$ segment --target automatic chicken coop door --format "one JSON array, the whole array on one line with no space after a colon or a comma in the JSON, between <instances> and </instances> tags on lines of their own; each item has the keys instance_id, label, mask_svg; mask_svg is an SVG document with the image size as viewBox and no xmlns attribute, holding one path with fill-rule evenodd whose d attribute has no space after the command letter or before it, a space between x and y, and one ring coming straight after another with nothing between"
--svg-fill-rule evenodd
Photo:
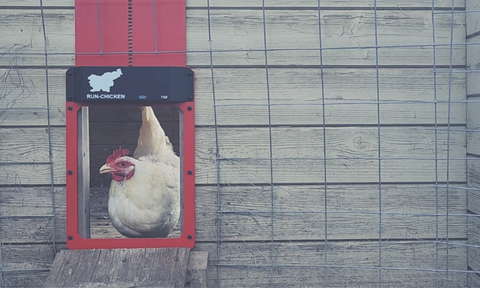
<instances>
[{"instance_id":1,"label":"automatic chicken coop door","mask_svg":"<svg viewBox=\"0 0 480 288\"><path fill-rule=\"evenodd\" d=\"M67 145L67 248L74 249L179 247L193 248L195 239L194 166L194 99L193 91L194 75L186 66L186 0L75 0L75 67L67 71L66 133ZM181 195L175 194L178 189Z\"/></svg>"},{"instance_id":2,"label":"automatic chicken coop door","mask_svg":"<svg viewBox=\"0 0 480 288\"><path fill-rule=\"evenodd\" d=\"M113 67L74 67L67 71L67 100L66 104L67 142L67 246L72 249L165 247L194 247L194 101L194 75L190 69L183 67Z\"/></svg>"}]
</instances>

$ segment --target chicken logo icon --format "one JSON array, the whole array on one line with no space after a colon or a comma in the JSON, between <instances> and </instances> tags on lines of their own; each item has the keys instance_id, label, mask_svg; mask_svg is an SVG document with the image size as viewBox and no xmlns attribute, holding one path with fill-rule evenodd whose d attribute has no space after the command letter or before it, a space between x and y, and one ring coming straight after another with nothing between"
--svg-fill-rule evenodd
<instances>
[{"instance_id":1,"label":"chicken logo icon","mask_svg":"<svg viewBox=\"0 0 480 288\"><path fill-rule=\"evenodd\" d=\"M110 88L114 85L114 81L123 75L122 71L120 68L116 70L111 72L106 72L102 75L101 76L93 74L92 74L87 78L92 89L89 91L94 92L100 92L98 91L102 90L105 92L110 92Z\"/></svg>"}]
</instances>

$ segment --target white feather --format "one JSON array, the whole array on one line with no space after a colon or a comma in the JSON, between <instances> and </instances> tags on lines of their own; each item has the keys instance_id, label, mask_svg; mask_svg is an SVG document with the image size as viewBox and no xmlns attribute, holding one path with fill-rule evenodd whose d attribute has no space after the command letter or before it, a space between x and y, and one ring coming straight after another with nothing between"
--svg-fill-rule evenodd
<instances>
[{"instance_id":1,"label":"white feather","mask_svg":"<svg viewBox=\"0 0 480 288\"><path fill-rule=\"evenodd\" d=\"M170 231L178 222L180 215L180 159L174 152L169 140L157 119L151 107L142 107L142 120L137 147L134 153L134 158L126 156L119 158L127 160L134 164L134 175L129 179L125 178L121 181L112 180L109 192L108 211L114 227L122 234L128 237L167 237Z\"/></svg>"}]
</instances>

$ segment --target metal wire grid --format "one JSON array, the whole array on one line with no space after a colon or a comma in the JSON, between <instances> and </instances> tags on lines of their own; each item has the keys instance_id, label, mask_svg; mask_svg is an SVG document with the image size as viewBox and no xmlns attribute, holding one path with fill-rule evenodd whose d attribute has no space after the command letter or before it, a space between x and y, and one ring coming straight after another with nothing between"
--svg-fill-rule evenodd
<instances>
[{"instance_id":1,"label":"metal wire grid","mask_svg":"<svg viewBox=\"0 0 480 288\"><path fill-rule=\"evenodd\" d=\"M272 49L267 46L266 10L265 1L262 0L263 32L263 49L252 49L247 51L263 52L265 64L258 67L265 69L267 104L244 104L240 106L265 106L268 110L269 156L268 160L270 167L270 207L265 207L264 211L248 212L249 215L260 215L270 217L270 248L269 263L250 265L235 263L226 263L220 260L224 254L221 222L224 214L241 214L245 211L223 211L222 204L222 185L220 165L221 161L258 160L262 158L248 159L231 159L221 155L218 128L222 125L217 118L217 107L234 106L239 105L218 104L216 100L216 84L214 72L216 68L225 66L214 65L214 53L246 52L242 49L214 50L211 45L209 51L186 51L191 54L209 52L212 93L216 150L217 182L217 218L216 233L218 237L216 242L217 258L216 269L217 287L222 287L221 278L221 267L249 268L256 267L270 268L270 284L274 285L273 280L277 275L274 268L323 268L325 277L335 268L346 269L373 270L378 271L378 286L382 287L383 281L382 276L384 271L394 270L401 271L436 272L437 285L441 279L453 280L452 274L480 273L474 270L449 270L449 248L454 246L473 247L480 247L467 243L450 242L449 233L449 222L452 217L478 217L477 215L457 213L453 214L449 212L449 192L452 188L467 191L480 191L480 189L465 186L461 183L451 184L449 162L468 158L450 158L450 133L478 133L477 129L452 129L450 118L450 108L452 104L463 103L476 103L480 100L469 100L451 101L452 89L452 74L457 73L479 73L479 70L466 70L453 64L453 48L457 46L466 47L467 43L454 43L454 13L479 13L480 11L460 11L455 9L455 1L452 0L451 10L435 9L435 0L432 0L432 44L414 45L410 44L385 46L378 43L378 32L377 13L380 9L375 0L370 12L374 14L375 26L375 45L359 47L322 47L322 0L317 0L319 49ZM378 161L378 202L378 212L364 211L329 211L328 201L329 185L324 185L324 211L303 210L299 207L290 211L276 211L274 192L275 188L273 162L278 159L273 153L272 126L272 116L271 107L285 105L307 105L307 104L277 103L271 103L269 73L268 53L276 51L307 51L309 50L319 51L319 63L321 88L318 92L322 100L318 103L308 104L310 106L318 106L322 111L322 122L316 126L322 128L323 140L323 150L321 155L312 155L311 159L322 161L324 182L315 184L320 185L328 183L328 160L356 160L360 159ZM433 60L434 98L430 101L413 101L409 100L387 101L381 99L379 69L383 68L379 61L379 49L400 48L423 48L433 48ZM435 108L435 124L425 130L433 130L435 134L434 148L435 158L397 157L382 157L381 131L383 127L380 115L383 105L397 105L399 104L432 104ZM428 187L434 187L436 195L435 214L427 213L388 212L382 210L382 161L394 159L432 160L435 164L435 183L424 184ZM383 245L386 240L382 238L382 217L387 215L436 217L436 236L434 240L423 240L423 243L432 243L436 245L435 267L420 268L382 266L382 252L386 251ZM375 48L375 63L374 67L376 74L376 101L370 102L342 101L344 102L326 102L324 69L331 67L324 64L324 51L337 50L368 49ZM328 157L326 140L328 124L325 117L326 107L335 105L375 105L377 112L377 157L368 158ZM378 266L346 265L335 265L330 262L328 225L329 217L336 214L378 215ZM275 227L275 219L277 215L295 213L316 214L320 213L324 215L324 239L325 247L323 263L315 265L307 265L291 263L282 263L277 260L275 248L275 232L282 227ZM449 44L437 44L435 34L435 17L439 14L450 14L452 18L451 33L451 40ZM50 113L49 87L48 80L49 67L48 57L54 55L71 55L71 52L59 53L49 52L47 43L48 33L45 28L44 9L43 0L40 1L44 42L44 47L47 105L47 113ZM448 101L437 99L437 77L438 73L448 73L449 79ZM49 162L44 163L50 166L52 200L52 221L55 221L55 207L50 115L48 115ZM436 64L436 51L437 47L450 47L450 59L448 67ZM447 131L446 158L439 157L438 149L438 131ZM437 118L437 104L448 104L446 128L440 125ZM212 43L211 15L213 8L207 0L208 28L208 42ZM446 211L442 214L439 209L439 191L446 191ZM446 269L441 269L439 253L440 247L446 247ZM439 165L446 164L447 175L445 184L439 181ZM171 51L159 51L155 32L155 51L134 52L147 54L176 53ZM438 232L442 217L446 222L446 238L442 239ZM102 36L100 32L100 54L132 53L131 51L121 52L104 52L102 46ZM99 0L97 0L98 24L99 32L101 26ZM324 278L323 287L329 287L328 276ZM53 231L52 246L56 249L55 231ZM16 108L10 107L2 107L0 112ZM17 54L36 54L18 51ZM467 45L480 45L472 42ZM153 0L151 9L155 9ZM1 165L9 165L3 161ZM24 164L40 164L37 162ZM447 288L451 284L447 281ZM153 12L154 24L156 21Z\"/></svg>"},{"instance_id":2,"label":"metal wire grid","mask_svg":"<svg viewBox=\"0 0 480 288\"><path fill-rule=\"evenodd\" d=\"M51 109L50 104L49 81L49 65L48 58L49 54L48 47L47 32L45 28L45 22L43 0L40 0L40 6L41 22L44 45L44 53L43 53L45 64L46 103L47 123L46 128L48 136L48 162L5 162L0 156L0 171L2 166L13 165L46 165L50 175L51 211L48 215L9 215L8 210L0 212L0 220L4 229L8 229L14 226L16 219L44 218L51 219L52 238L50 243L54 254L57 254L56 225L56 219L57 215L55 199L55 193L54 180L54 173L53 150L51 129L52 127L50 113ZM14 110L16 102L20 99L29 97L35 92L35 86L33 82L29 82L24 79L22 74L17 68L19 65L19 53L25 46L15 44L7 49L7 52L0 55L0 59L8 59L9 67L3 75L0 75L1 88L0 89L0 117L5 112L9 110ZM13 285L5 274L5 272L13 271L4 266L5 259L17 257L11 249L12 245L8 240L5 240L4 233L0 233L0 255L1 259L0 270L1 274L0 287L10 287ZM11 175L6 172L6 178L13 178L15 183L7 186L12 187L23 187L21 176L20 178L18 174ZM49 269L21 269L23 273L49 271ZM6 98L11 94L15 94L14 100ZM5 120L2 116L0 124Z\"/></svg>"},{"instance_id":3,"label":"metal wire grid","mask_svg":"<svg viewBox=\"0 0 480 288\"><path fill-rule=\"evenodd\" d=\"M292 106L296 104L271 104L270 99L269 74L268 52L273 51L267 48L267 27L265 13L266 9L264 0L262 0L263 29L265 72L267 95L268 118L270 159L265 159L270 161L270 211L247 212L251 215L262 215L271 217L270 253L270 263L263 265L251 265L221 264L217 265L217 279L221 278L219 267L236 267L240 269L250 267L285 268L324 268L324 280L323 287L329 287L328 275L331 268L360 269L370 269L378 271L378 287L382 287L382 271L395 270L411 270L437 273L435 284L438 288L440 278L447 279L446 287L450 287L451 273L478 273L478 271L454 270L449 268L449 247L455 245L476 247L476 245L450 243L449 234L449 218L454 217L477 217L477 215L463 214L449 214L449 191L452 187L468 190L478 190L474 188L451 186L450 181L450 160L459 160L450 157L450 132L479 132L475 130L451 129L450 114L451 104L458 101L451 101L452 89L452 73L478 73L478 71L466 70L455 70L453 62L453 46L466 44L455 44L453 39L454 29L454 13L472 13L477 11L455 11L455 4L453 0L450 12L435 12L435 0L432 1L432 21L433 33L432 37L434 84L434 101L402 101L388 102L382 101L380 95L379 48L412 47L417 45L380 46L378 43L377 0L372 7L375 23L375 51L376 89L376 102L353 102L325 103L325 88L323 56L322 35L322 6L321 0L318 0L318 7L319 55L320 61L321 103L315 104L298 104L302 105L319 105L322 110L322 122L319 126L323 128L323 156L313 155L310 159L323 160L324 192L324 229L325 233L324 244L324 255L323 264L313 265L303 265L278 262L275 255L274 241L276 228L274 222L275 216L284 213L323 213L319 211L295 211L279 212L275 211L273 164L272 122L271 105L287 105ZM403 103L415 104L428 102L435 105L435 121L433 130L435 131L435 185L429 185L435 188L436 193L435 214L429 215L436 217L436 234L435 241L436 249L435 268L428 269L401 267L388 267L382 265L382 242L387 241L382 238L382 215L409 215L409 213L394 213L382 211L382 160L395 159L382 157L381 142L381 105L387 105ZM366 105L377 105L377 132L378 158L333 158L327 156L325 105L347 105L349 104ZM378 213L358 211L328 211L328 195L327 160L338 160L366 159L378 161ZM373 214L378 215L378 266L335 265L329 264L328 251L328 215L337 213L346 214L351 213L359 215L364 214ZM450 59L447 71L438 69L436 61L436 48L441 45L435 43L435 14L451 13L450 45ZM213 57L214 51L210 49L210 63L213 92L217 163L217 205L218 221L221 222L223 213L237 213L241 215L242 211L222 211L221 199L222 197L220 181L220 161L225 160L238 160L236 159L227 159L220 154L217 128L218 126L216 108L223 105L216 104L215 97L215 85ZM449 81L447 123L447 129L439 128L437 116L437 104L444 102L437 99L437 73L449 73ZM447 152L446 159L438 158L438 131L447 131ZM445 189L447 195L446 204L447 208L445 214L440 214L438 198L439 189ZM438 176L438 170L439 160L446 160L446 167L447 173L445 185L441 185ZM439 246L446 246L446 269L439 269ZM222 234L221 225L217 223L217 259L221 259ZM439 229L440 216L445 216L446 222L446 237L443 241L438 233ZM210 1L207 0L209 31L209 41L212 42L210 13L211 13ZM359 49L368 47L335 47L329 49ZM276 277L275 270L271 269L270 280ZM216 287L221 287L219 280ZM409 159L409 157L403 157L398 159ZM414 214L427 216L428 214ZM471 46L479 43L470 43ZM475 101L467 100L466 103ZM427 158L416 160L428 160ZM274 285L272 280L270 285Z\"/></svg>"}]
</instances>

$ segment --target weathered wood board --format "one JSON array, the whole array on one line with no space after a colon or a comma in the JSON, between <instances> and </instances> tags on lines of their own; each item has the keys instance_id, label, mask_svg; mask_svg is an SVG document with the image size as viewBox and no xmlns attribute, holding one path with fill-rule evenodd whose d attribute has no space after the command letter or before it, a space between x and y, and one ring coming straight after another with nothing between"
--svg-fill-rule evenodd
<instances>
[{"instance_id":1,"label":"weathered wood board","mask_svg":"<svg viewBox=\"0 0 480 288\"><path fill-rule=\"evenodd\" d=\"M480 40L480 17L478 12L476 13L467 13L466 18L466 24L467 59L467 69L472 71L472 73L467 73L467 95L471 97L476 97L480 96L480 90L479 75L476 71L480 70L480 45L477 44ZM480 2L470 0L466 2L468 3L467 9L473 11L480 11ZM474 99L478 101L478 98ZM470 106L473 103L469 103Z\"/></svg>"},{"instance_id":2,"label":"weathered wood board","mask_svg":"<svg viewBox=\"0 0 480 288\"><path fill-rule=\"evenodd\" d=\"M480 252L480 243L479 239L480 235L480 203L479 199L480 177L480 151L479 147L480 141L480 119L479 112L480 106L478 101L480 94L479 74L480 66L480 45L477 44L480 40L480 13L469 13L466 15L467 53L467 70L472 73L467 73L467 100L472 101L467 104L467 153L468 157L467 164L467 175L468 185L472 190L468 191L468 209L472 217L469 217L468 228L468 238L470 246L468 248L468 268L479 272L480 266L479 258ZM469 287L477 287L480 282L479 273L469 275ZM467 10L475 11L480 9L480 3L477 1L467 1Z\"/></svg>"},{"instance_id":3,"label":"weathered wood board","mask_svg":"<svg viewBox=\"0 0 480 288\"><path fill-rule=\"evenodd\" d=\"M263 38L264 23L267 30L266 49L273 49L268 54L268 65L320 65L319 48L318 11L301 9L275 10L267 10L265 20L261 10L225 9L210 11L210 27L208 23L208 11L204 9L187 10L187 65L192 66L205 65L210 66L212 59L214 65L265 65L265 58ZM433 30L430 11L394 9L396 10L377 10L378 44L383 47L379 49L379 65L433 65L433 49L431 45ZM324 65L375 65L375 43L374 14L371 10L326 10L322 13L321 24L325 26L322 32L322 41ZM9 66L30 65L45 66L43 37L40 11L35 9L9 9L0 11L0 19L8 28L3 33L0 42L1 51L8 54L0 59L0 65ZM74 53L74 27L73 10L52 9L44 12L45 30L51 38L47 46L48 65L73 65ZM451 15L438 13L435 17L435 44L450 44ZM454 44L465 43L465 22L463 14L454 13ZM450 65L450 45L436 46L436 65ZM453 65L465 65L465 49L461 46L454 45ZM210 49L216 50L211 60L209 53Z\"/></svg>"},{"instance_id":4,"label":"weathered wood board","mask_svg":"<svg viewBox=\"0 0 480 288\"><path fill-rule=\"evenodd\" d=\"M480 225L479 205L472 205L469 202L469 210L472 212L478 214L472 214L472 217L469 217L468 226L468 245L469 243L468 252L468 268L478 272L477 273L469 275L469 282L478 283L480 273L478 271L480 271ZM469 193L469 200L473 197L471 197L475 193ZM475 285L469 284L469 287L478 287ZM478 200L473 203L478 204ZM478 193L476 195L478 198Z\"/></svg>"},{"instance_id":5,"label":"weathered wood board","mask_svg":"<svg viewBox=\"0 0 480 288\"><path fill-rule=\"evenodd\" d=\"M45 31L48 36L48 43L46 48L45 46L41 13L40 9L0 9L0 21L3 27L0 42L2 57L0 57L0 65L8 67L28 66L32 65L44 67L44 69L46 64L55 66L59 65L65 67L74 65L74 9L52 9L44 12ZM45 56L45 49L47 49L48 56L46 63Z\"/></svg>"},{"instance_id":6,"label":"weathered wood board","mask_svg":"<svg viewBox=\"0 0 480 288\"><path fill-rule=\"evenodd\" d=\"M86 282L92 282L109 283L113 284L117 282L122 283L136 282L138 284L158 282L170 282L167 287L184 287L185 283L188 262L190 253L190 249L186 248L154 248L150 249L119 249L109 250L105 249L83 250L63 250L56 256L53 264L53 268L45 283L45 287L67 287L71 284Z\"/></svg>"},{"instance_id":7,"label":"weathered wood board","mask_svg":"<svg viewBox=\"0 0 480 288\"><path fill-rule=\"evenodd\" d=\"M217 164L220 168L220 183L270 183L270 165L273 166L273 182L278 183L316 183L324 181L323 160L323 128L281 127L272 128L273 160L271 164L269 158L269 128L196 128L197 139L196 156L196 184L217 184ZM450 149L449 181L465 182L465 135L461 133L451 133L448 141L446 132L441 130L437 132L438 162L438 171L435 171L435 145L435 132L433 128L425 127L382 127L380 131L380 139L382 163L382 179L386 182L434 182L436 173L441 181L446 181L446 158L446 149ZM336 183L347 182L353 183L378 182L377 127L328 127L326 133L327 181ZM45 128L1 128L0 134L5 140L3 161L12 163L0 167L0 184L15 185L50 184L51 178L49 159L48 133ZM65 184L64 128L51 128L53 161L53 180L55 184ZM98 169L111 153L111 149L103 151L103 155L91 155L91 175L98 174ZM20 129L24 135L23 141L25 152L20 149L11 151L9 147L20 146L14 136ZM216 145L215 131L217 131L220 161L216 163L215 155ZM107 177L103 183L92 183L93 187L106 186L110 181ZM110 148L117 148L121 144L134 145L136 138L131 138L132 142L120 143Z\"/></svg>"},{"instance_id":8,"label":"weathered wood board","mask_svg":"<svg viewBox=\"0 0 480 288\"><path fill-rule=\"evenodd\" d=\"M217 68L213 70L213 83L210 69L196 68L196 125L214 125L214 98L216 103L216 110L217 125L268 125L269 115L273 125L323 125L321 68L296 68L269 68L269 90L267 91L265 68L247 68L237 69ZM446 102L451 96L450 113L450 124L465 124L465 104L462 100L466 92L466 75L457 73L453 74L451 79L447 73L432 74L431 69L391 68L379 70L379 82L381 102L380 124L422 125L435 123L435 116L438 124L448 123L448 106ZM7 110L0 111L0 126L46 126L48 122L47 108L50 107L51 125L65 125L64 69L49 69L49 101L48 106L46 101L45 70L41 69L1 70L10 84L6 88L9 93L4 99ZM323 70L323 76L326 125L340 125L377 124L376 85L376 71L371 68L329 68ZM140 119L138 114L132 113L125 117L132 120ZM268 113L268 96L272 105L270 115ZM159 114L159 119L162 123L168 119ZM92 121L103 121L93 115ZM435 105L435 97L440 102Z\"/></svg>"},{"instance_id":9,"label":"weathered wood board","mask_svg":"<svg viewBox=\"0 0 480 288\"><path fill-rule=\"evenodd\" d=\"M40 10L40 2L35 0L25 0L21 1L7 0L3 0L2 2L2 6L7 7L14 7L21 8L22 6L29 7L36 7ZM61 6L70 8L74 9L74 0L42 0L43 7L47 8L61 7Z\"/></svg>"},{"instance_id":10,"label":"weathered wood board","mask_svg":"<svg viewBox=\"0 0 480 288\"><path fill-rule=\"evenodd\" d=\"M261 10L222 10L210 11L210 28L211 41L201 33L188 34L187 49L191 51L208 51L210 47L215 51L212 57L213 65L265 65L265 60L263 32L264 22L266 29L266 49L273 49L267 55L269 65L320 65L319 49L318 11L300 10L268 10L264 20ZM323 65L375 65L375 42L374 15L373 11L331 11L327 10L322 13L321 22L324 26L322 31ZM379 48L379 65L433 65L433 49L426 47L395 47L397 46L430 44L433 33L431 23L431 11L377 11L378 37L378 45L386 48ZM436 18L436 44L450 44L450 33L451 19L450 15L438 14ZM204 10L192 10L189 14L193 27L187 26L187 31L193 32L197 29L208 32L208 13ZM454 43L464 43L465 29L462 16L454 15ZM187 64L192 65L211 65L207 53L199 52L187 54ZM450 46L436 46L436 65L449 65ZM464 65L465 57L464 47L454 46L454 65Z\"/></svg>"},{"instance_id":11,"label":"weathered wood board","mask_svg":"<svg viewBox=\"0 0 480 288\"><path fill-rule=\"evenodd\" d=\"M208 281L208 251L191 251L188 266L185 286L192 288L206 288L210 287Z\"/></svg>"},{"instance_id":12,"label":"weathered wood board","mask_svg":"<svg viewBox=\"0 0 480 288\"><path fill-rule=\"evenodd\" d=\"M411 7L420 7L431 8L433 3L429 0L406 0L396 1L394 6L387 0L377 0L377 7L387 7L401 9ZM301 0L293 2L284 0L265 0L265 7L285 7L289 8L298 7L318 7L318 0ZM229 0L210 0L210 7L262 7L262 0L245 0L241 1ZM372 4L371 0L341 0L337 1L321 1L321 7L352 7L357 8L366 7L371 8L373 4ZM20 7L23 6L40 6L37 0L25 0L21 1L7 0L3 0L2 6ZM74 7L74 0L44 0L42 4L46 7L57 6ZM206 8L207 4L203 1L199 0L187 0L187 8L200 7ZM452 4L450 0L435 0L434 4L436 8L451 8ZM454 3L455 7L460 8L465 8L465 0L456 0Z\"/></svg>"},{"instance_id":13,"label":"weathered wood board","mask_svg":"<svg viewBox=\"0 0 480 288\"><path fill-rule=\"evenodd\" d=\"M2 274L2 283L10 287L43 287L45 281L50 274L50 270L55 258L55 251L51 244L26 244L22 245L4 245L1 247L3 256L2 261L3 265ZM206 270L206 262L208 258L208 252L196 252L194 251L189 253L186 281L190 281L191 285L186 287L204 288L208 280L208 274ZM57 251L66 250L65 244L57 244ZM30 275L26 277L22 273Z\"/></svg>"},{"instance_id":14,"label":"weathered wood board","mask_svg":"<svg viewBox=\"0 0 480 288\"><path fill-rule=\"evenodd\" d=\"M266 69L226 69L218 68L213 70L213 83L210 69L196 69L196 125L214 125L214 100L217 125L268 125L270 117L272 125L322 125L324 115L326 125L377 124L376 85L376 74L375 69L360 68L356 69L340 68L323 69L323 92L322 92L321 69L293 68L272 68L268 70L269 86L267 92ZM379 82L381 105L380 124L430 124L435 122L436 115L438 123L447 123L447 104L433 104L436 95L438 101L448 100L449 90L449 74L437 74L435 87L433 74L430 69L379 69ZM464 123L465 103L454 103L465 97L465 74L454 74L452 80L451 103L450 123ZM322 110L322 93L325 104L325 116ZM268 112L268 99L271 104L270 116ZM435 116L435 106L437 106L437 113ZM212 96L214 88L215 97Z\"/></svg>"},{"instance_id":15,"label":"weathered wood board","mask_svg":"<svg viewBox=\"0 0 480 288\"><path fill-rule=\"evenodd\" d=\"M34 244L10 245L2 241L3 242L1 248L2 256L2 287L43 287L43 284L50 272L51 267L55 257L55 250L52 244ZM56 246L57 250L66 249L65 243L61 244L57 244Z\"/></svg>"},{"instance_id":16,"label":"weathered wood board","mask_svg":"<svg viewBox=\"0 0 480 288\"><path fill-rule=\"evenodd\" d=\"M468 286L466 287L480 287L480 276L477 274L469 274L468 279Z\"/></svg>"},{"instance_id":17,"label":"weathered wood board","mask_svg":"<svg viewBox=\"0 0 480 288\"><path fill-rule=\"evenodd\" d=\"M379 241L359 242L332 242L326 245L322 242L298 242L276 243L272 246L268 243L251 243L247 242L233 243L221 243L218 251L216 244L197 244L196 248L209 252L211 267L209 272L211 285L215 286L218 280L220 287L243 287L247 286L268 287L272 285L276 287L290 287L294 286L309 287L321 287L327 283L327 287L378 287L379 275ZM436 246L434 242L427 241L401 242L382 242L382 279L382 287L401 287L405 285L416 287L466 287L467 279L465 258L467 253L462 241L450 241L447 257L446 245ZM445 270L447 266L452 270L447 281ZM325 265L325 252L327 261L328 265ZM456 268L461 272L453 272Z\"/></svg>"},{"instance_id":18,"label":"weathered wood board","mask_svg":"<svg viewBox=\"0 0 480 288\"><path fill-rule=\"evenodd\" d=\"M47 101L46 70L41 68L33 69L18 69L14 66L12 67L0 69L0 78L4 84L2 87L4 95L2 95L2 108L0 111L0 127L7 126L48 126L48 116L50 116L50 125L65 125L65 75L66 69L48 69L48 79L49 83L48 96L49 101ZM3 57L8 57L11 55L7 54Z\"/></svg>"},{"instance_id":19,"label":"weathered wood board","mask_svg":"<svg viewBox=\"0 0 480 288\"><path fill-rule=\"evenodd\" d=\"M269 243L230 243L226 242L220 246L220 262L217 261L217 247L215 243L198 243L195 250L209 251L209 284L215 287L219 280L221 287L244 287L249 284L264 288L269 285L270 281L274 281L276 287L290 287L294 285L300 285L317 287L324 285L324 258L325 244L321 242L305 242L277 243L274 247L274 256L278 265L274 270L261 265L271 263ZM391 241L382 243L383 251L383 267L392 267L381 272L385 287L397 287L406 283L419 287L445 287L445 268L447 263L451 269L465 270L466 247L462 246L463 242L455 241L450 241L449 255L447 262L445 246L435 247L435 243L418 241L397 242ZM327 247L327 258L330 264L328 282L330 287L340 287L362 285L377 287L378 281L378 271L374 265L378 265L378 241L358 242L347 242L331 242ZM15 266L9 264L12 269L3 272L4 278L13 287L41 287L50 272L46 269L24 270L14 270ZM463 273L450 272L450 287L465 287L467 275ZM53 251L47 259L38 257L44 264L39 265L48 265L48 261L53 261ZM436 254L438 258L437 268L444 272L424 271L430 269L435 270ZM34 245L31 251L37 251L39 245ZM216 273L217 262L219 266L220 275ZM31 275L24 278L21 273ZM344 266L343 268L333 267L335 265ZM27 245L25 249L31 248Z\"/></svg>"},{"instance_id":20,"label":"weathered wood board","mask_svg":"<svg viewBox=\"0 0 480 288\"><path fill-rule=\"evenodd\" d=\"M321 240L327 237L331 240L354 239L379 239L379 198L378 185L338 185L327 186L326 194L324 186L290 186L280 185L274 187L272 192L270 186L227 186L220 188L221 202L214 200L217 193L217 187L200 186L196 190L196 208L202 216L196 219L196 240L201 241L215 241L218 236L224 241L268 241L274 228L274 239L284 241ZM447 236L446 223L446 206L447 194L445 189L436 190L428 185L382 185L382 237L389 239L425 239L439 237L443 238ZM467 219L466 202L466 191L450 188L448 196L449 205L448 213L456 215L448 217L448 235L452 238L466 238ZM92 237L118 237L108 218L106 207L106 189L92 189ZM327 218L325 218L325 196L327 208ZM325 228L325 221L328 221L327 234ZM270 212L273 200L274 212ZM216 226L220 225L220 236Z\"/></svg>"},{"instance_id":21,"label":"weathered wood board","mask_svg":"<svg viewBox=\"0 0 480 288\"><path fill-rule=\"evenodd\" d=\"M2 261L3 265L3 271L20 270L40 271L46 271L48 272L51 267L55 257L55 250L52 244L38 244L10 245L5 243L1 246L3 257ZM57 251L66 249L65 244L57 244Z\"/></svg>"},{"instance_id":22,"label":"weathered wood board","mask_svg":"<svg viewBox=\"0 0 480 288\"><path fill-rule=\"evenodd\" d=\"M479 13L462 13L466 10L480 10L475 0L444 0L429 0L377 0L378 76L380 114L378 118L374 6L371 0L321 1L320 20L317 0L244 0L187 0L187 61L196 73L196 190L197 250L210 252L209 277L212 286L229 287L378 287L381 272L382 287L476 287L480 278L466 268L478 269L478 224L474 213L478 213L477 194L455 187L469 185L480 188L480 171L477 133L465 133L465 128L476 129L477 107L464 99L474 100L480 93L478 73L462 73L464 68L478 70L480 53L476 25ZM65 249L65 131L64 72L74 61L74 1L44 0L48 56L46 60L39 1L5 1L0 4L0 20L3 28L0 39L0 80L3 84L0 102L0 234L2 241L2 287L40 287L47 276L54 257L53 240L57 249ZM102 147L92 157L91 174L95 176L108 155L122 143L133 152L141 114L128 113L127 119L104 137L93 139L92 145ZM115 231L109 223L106 211L106 192L110 179L93 180L92 199L92 232L99 237L113 236ZM114 124L92 114L94 133ZM169 113L156 115L175 136L175 124L169 125ZM377 120L382 124L380 130L381 176L379 174ZM46 62L49 76L48 103L46 89ZM322 157L325 151L329 159L325 171ZM449 181L450 189L435 188L436 180L441 187ZM323 65L320 69L320 33ZM447 122L452 125L450 135L446 134ZM435 145L439 159L435 170ZM378 242L380 223L383 243ZM50 149L52 153L52 175L50 169ZM49 144L48 123L52 124ZM450 62L454 67L454 73L449 73ZM326 151L323 146L324 123ZM379 175L383 183L379 193ZM123 127L131 132L121 134ZM454 44L450 60L450 44ZM435 122L439 129L435 138ZM447 150L450 158L447 171ZM452 4L456 10L452 19Z\"/></svg>"},{"instance_id":23,"label":"weathered wood board","mask_svg":"<svg viewBox=\"0 0 480 288\"><path fill-rule=\"evenodd\" d=\"M221 186L219 203L216 197L218 192L216 186L200 186L196 188L196 199L197 221L196 240L203 242L216 240L219 236L226 241L264 241L271 236L272 222L270 209L273 196L275 239L283 241L321 240L325 238L325 189L323 185L275 185L272 193L270 186ZM52 241L66 242L65 220L65 188L55 188L55 227L51 216L53 212L50 187L44 188L0 188L0 211L5 217L0 222L3 243L19 244L24 243L48 243ZM437 192L432 185L391 185L383 184L382 189L382 236L391 239L432 239L447 236L446 218L447 196L446 189L439 188ZM327 185L326 196L328 229L326 236L331 240L354 239L379 239L379 198L378 185ZM91 189L91 217L92 237L112 238L121 237L112 226L107 213L107 188ZM448 193L448 211L450 215L448 219L448 235L454 239L466 238L467 223L465 206L467 191L451 188ZM220 220L220 236L217 230L217 220ZM437 225L436 212L439 216Z\"/></svg>"},{"instance_id":24,"label":"weathered wood board","mask_svg":"<svg viewBox=\"0 0 480 288\"><path fill-rule=\"evenodd\" d=\"M263 1L259 0L245 0L241 1L229 0L211 0L208 2L200 0L187 0L187 7L198 7L207 8L207 2L211 8L220 7L240 7L245 9L247 7L254 8L263 7L262 2L264 2L265 7L284 7L288 9L292 9L300 7L318 8L318 0L300 0L296 1L280 0L267 0ZM336 8L357 9L366 8L373 9L374 5L371 0L338 0L334 1L320 1L320 8L328 8L332 7ZM389 7L391 10L396 9L407 9L410 7L417 7L432 8L432 1L428 0L399 0L392 4L392 2L388 0L376 0L377 7ZM461 9L465 7L465 0L457 0L452 4L452 0L434 0L434 8L450 8L453 6Z\"/></svg>"}]
</instances>

